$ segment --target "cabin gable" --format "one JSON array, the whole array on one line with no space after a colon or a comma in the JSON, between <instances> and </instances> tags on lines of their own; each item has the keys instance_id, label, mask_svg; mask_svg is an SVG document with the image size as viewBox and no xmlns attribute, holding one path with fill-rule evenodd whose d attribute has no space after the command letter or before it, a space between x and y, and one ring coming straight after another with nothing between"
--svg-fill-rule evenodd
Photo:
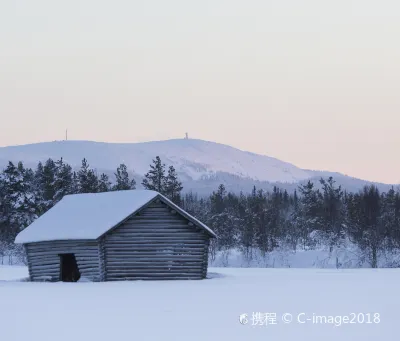
<instances>
[{"instance_id":1,"label":"cabin gable","mask_svg":"<svg viewBox=\"0 0 400 341\"><path fill-rule=\"evenodd\" d=\"M121 224L104 235L104 264L105 280L150 279L201 279L206 277L208 262L208 248L210 236L203 228L198 227L159 199L155 199Z\"/></svg>"}]
</instances>

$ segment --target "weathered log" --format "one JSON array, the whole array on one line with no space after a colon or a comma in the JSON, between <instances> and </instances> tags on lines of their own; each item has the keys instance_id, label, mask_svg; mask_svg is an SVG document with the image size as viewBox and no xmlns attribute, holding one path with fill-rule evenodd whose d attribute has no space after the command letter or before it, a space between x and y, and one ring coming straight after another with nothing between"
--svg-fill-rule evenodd
<instances>
[{"instance_id":1,"label":"weathered log","mask_svg":"<svg viewBox=\"0 0 400 341\"><path fill-rule=\"evenodd\" d=\"M120 245L144 245L167 245L172 246L177 245L177 240L172 240L171 238L154 240L156 239L148 240L140 240L136 239L132 240L122 238L118 240L111 241L109 242L106 238L106 246L107 248L109 244ZM197 245L201 247L205 246L204 245L200 240L183 240L179 242L184 245L186 244L189 245Z\"/></svg>"},{"instance_id":2,"label":"weathered log","mask_svg":"<svg viewBox=\"0 0 400 341\"><path fill-rule=\"evenodd\" d=\"M153 256L160 257L166 257L170 256L175 257L179 257L192 256L200 258L205 254L201 251L197 251L192 253L187 251L173 250L149 250L146 252L135 252L133 247L131 250L125 250L121 247L120 249L106 250L105 254L106 258L113 257L126 258L124 257L133 258L140 257L144 258Z\"/></svg>"},{"instance_id":3,"label":"weathered log","mask_svg":"<svg viewBox=\"0 0 400 341\"><path fill-rule=\"evenodd\" d=\"M159 239L157 238L169 239L175 242L182 239L191 239L195 240L202 241L206 239L203 235L198 232L194 231L188 232L162 233L164 232L140 231L139 231L129 233L127 232L113 236L107 237L107 240L122 240L130 238L135 239Z\"/></svg>"},{"instance_id":4,"label":"weathered log","mask_svg":"<svg viewBox=\"0 0 400 341\"><path fill-rule=\"evenodd\" d=\"M177 274L170 274L169 276L165 275L155 276L148 276L145 274L136 274L138 275L130 276L117 276L111 275L107 277L106 281L127 281L148 280L158 281L161 280L198 280L203 278L197 274L191 274L193 275L188 274L181 276Z\"/></svg>"},{"instance_id":5,"label":"weathered log","mask_svg":"<svg viewBox=\"0 0 400 341\"><path fill-rule=\"evenodd\" d=\"M78 264L78 269L81 270L92 270L97 272L99 271L98 268L98 264L94 265L82 265Z\"/></svg>"},{"instance_id":6,"label":"weathered log","mask_svg":"<svg viewBox=\"0 0 400 341\"><path fill-rule=\"evenodd\" d=\"M182 263L156 262L152 263L146 262L130 262L126 263L109 263L107 267L108 270L112 269L121 268L150 268L148 269L155 268L176 268L203 269L203 264L202 262L192 263Z\"/></svg>"},{"instance_id":7,"label":"weathered log","mask_svg":"<svg viewBox=\"0 0 400 341\"><path fill-rule=\"evenodd\" d=\"M135 275L128 275L124 273L119 273L107 274L107 279L109 280L112 278L116 279L121 278L136 280L140 279L141 277L144 278L154 279L163 278L173 278L180 279L193 278L200 279L203 277L199 274L193 273L183 273L179 274L169 273L157 273L151 274L144 272L142 273L135 273Z\"/></svg>"},{"instance_id":8,"label":"weathered log","mask_svg":"<svg viewBox=\"0 0 400 341\"><path fill-rule=\"evenodd\" d=\"M73 249L60 249L58 250L53 250L45 251L47 250L35 251L31 251L29 252L32 257L36 257L34 256L40 257L50 255L54 256L58 256L61 254L66 254L73 253L77 255L86 257L89 256L97 257L97 253L95 251L87 250L79 249L81 250Z\"/></svg>"},{"instance_id":9,"label":"weathered log","mask_svg":"<svg viewBox=\"0 0 400 341\"><path fill-rule=\"evenodd\" d=\"M183 263L197 263L204 264L204 262L202 258L175 258L171 257L165 258L151 258L145 257L127 258L119 258L111 257L107 259L107 265L114 263L116 264L120 264L124 262L143 263L163 263L168 262L180 264Z\"/></svg>"},{"instance_id":10,"label":"weathered log","mask_svg":"<svg viewBox=\"0 0 400 341\"><path fill-rule=\"evenodd\" d=\"M177 266L203 266L203 262L201 261L188 261L184 262L168 261L159 260L155 261L135 260L121 261L116 261L112 260L107 262L107 269L108 269L113 266L117 266L134 265L163 265L163 266L167 264Z\"/></svg>"},{"instance_id":11,"label":"weathered log","mask_svg":"<svg viewBox=\"0 0 400 341\"><path fill-rule=\"evenodd\" d=\"M123 243L108 243L107 246L106 252L110 253L114 252L119 253L121 252L134 253L146 252L151 253L167 253L171 252L192 253L204 253L204 247L200 244L189 244L181 245L173 244L159 243L148 245L141 243L140 244L127 242Z\"/></svg>"}]
</instances>

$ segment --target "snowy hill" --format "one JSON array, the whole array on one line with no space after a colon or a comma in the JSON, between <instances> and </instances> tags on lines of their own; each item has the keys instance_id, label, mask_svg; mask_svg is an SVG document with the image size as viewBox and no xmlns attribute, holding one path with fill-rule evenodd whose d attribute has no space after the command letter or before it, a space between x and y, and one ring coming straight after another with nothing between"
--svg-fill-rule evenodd
<instances>
[{"instance_id":1,"label":"snowy hill","mask_svg":"<svg viewBox=\"0 0 400 341\"><path fill-rule=\"evenodd\" d=\"M150 162L158 155L165 164L174 166L184 183L185 188L204 193L214 190L219 183L224 183L229 190L237 191L241 190L249 191L255 183L259 188L267 189L277 182L282 187L294 189L299 183L307 180L324 176L325 172L317 172L301 169L291 164L277 159L240 150L226 145L195 139L175 139L171 140L140 143L109 143L85 141L58 141L16 146L0 147L0 166L4 167L9 161L23 161L27 167L36 167L38 161L44 161L49 158L56 159L62 158L75 168L80 167L83 158L87 159L91 167L111 175L119 164L125 163L130 171L133 172L138 183L140 179L148 170ZM337 173L337 176L349 180L351 185L353 180Z\"/></svg>"}]
</instances>

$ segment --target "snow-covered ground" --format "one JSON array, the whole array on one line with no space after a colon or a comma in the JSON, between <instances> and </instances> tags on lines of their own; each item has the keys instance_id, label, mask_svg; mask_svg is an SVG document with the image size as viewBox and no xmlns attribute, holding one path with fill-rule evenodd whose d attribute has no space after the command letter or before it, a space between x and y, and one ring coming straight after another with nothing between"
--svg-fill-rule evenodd
<instances>
[{"instance_id":1,"label":"snow-covered ground","mask_svg":"<svg viewBox=\"0 0 400 341\"><path fill-rule=\"evenodd\" d=\"M10 341L29 341L132 340L178 341L183 340L219 340L223 341L272 340L288 341L297 340L351 341L358 340L398 340L399 297L400 270L394 269L374 270L368 269L346 270L295 269L263 269L209 268L209 279L201 281L152 281L93 283L35 283L15 281L18 275L22 278L28 274L25 267L4 267L0 268L0 339ZM239 314L247 314L248 324L239 323ZM337 324L322 323L325 319L330 322L329 316L335 316ZM259 313L260 319L252 319L252 313ZM374 319L374 314L379 314L379 318ZM259 325L265 321L268 325Z\"/></svg>"},{"instance_id":2,"label":"snow-covered ground","mask_svg":"<svg viewBox=\"0 0 400 341\"><path fill-rule=\"evenodd\" d=\"M10 281L21 280L26 278L29 276L27 267L23 266L14 266L0 265L0 281Z\"/></svg>"}]
</instances>

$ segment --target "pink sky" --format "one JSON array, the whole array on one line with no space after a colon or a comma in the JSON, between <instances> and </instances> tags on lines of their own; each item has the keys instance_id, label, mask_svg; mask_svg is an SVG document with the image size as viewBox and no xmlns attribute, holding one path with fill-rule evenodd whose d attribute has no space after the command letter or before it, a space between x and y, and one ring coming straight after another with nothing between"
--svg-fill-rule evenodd
<instances>
[{"instance_id":1,"label":"pink sky","mask_svg":"<svg viewBox=\"0 0 400 341\"><path fill-rule=\"evenodd\" d=\"M266 1L212 0L193 2L180 0L116 1L95 0L59 2L49 0L0 2L0 146L63 139L67 127L70 139L118 142L133 142L183 137L186 131L192 137L224 143L246 150L279 158L303 168L337 171L361 178L389 183L400 183L400 43L400 4L396 1L357 0L313 1L308 0Z\"/></svg>"}]
</instances>

